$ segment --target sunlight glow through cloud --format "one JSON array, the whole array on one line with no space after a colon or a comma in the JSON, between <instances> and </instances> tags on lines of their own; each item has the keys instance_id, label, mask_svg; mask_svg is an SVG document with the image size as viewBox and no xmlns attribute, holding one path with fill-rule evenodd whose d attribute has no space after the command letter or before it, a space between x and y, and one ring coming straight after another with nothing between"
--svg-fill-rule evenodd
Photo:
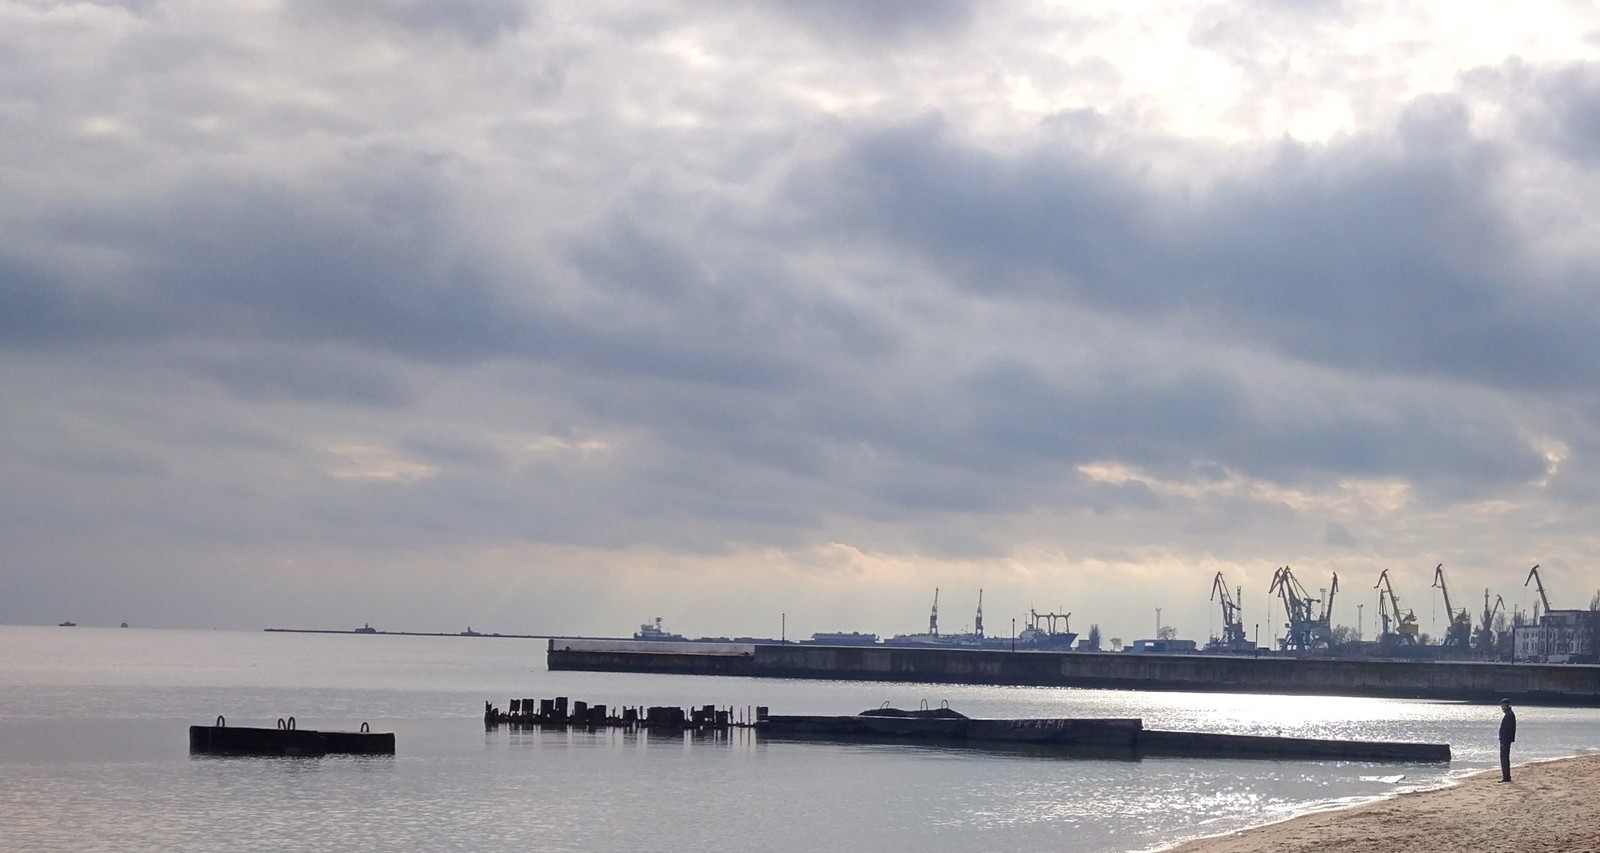
<instances>
[{"instance_id":1,"label":"sunlight glow through cloud","mask_svg":"<svg viewBox=\"0 0 1600 853\"><path fill-rule=\"evenodd\" d=\"M1593 11L1583 4L1324 2L932 3L596 3L127 0L71 4L0 0L0 475L0 620L55 623L61 611L154 625L187 618L169 603L204 588L214 625L497 622L495 630L621 633L651 614L703 634L921 629L935 586L967 620L980 588L996 621L1046 602L1127 639L1147 633L1155 606L1186 636L1203 639L1214 615L1205 594L1219 571L1259 610L1273 566L1362 580L1449 565L1453 582L1516 594L1531 556L1567 600L1600 586L1592 529L1600 476L1600 306L1590 285L1600 264L1600 76ZM380 612L355 612L377 578L400 578ZM309 576L326 592L310 604L291 588Z\"/></svg>"},{"instance_id":2,"label":"sunlight glow through cloud","mask_svg":"<svg viewBox=\"0 0 1600 853\"><path fill-rule=\"evenodd\" d=\"M437 467L407 460L382 447L359 444L346 444L328 447L327 451L338 459L338 463L327 471L331 477L341 480L367 480L411 484L439 473Z\"/></svg>"}]
</instances>

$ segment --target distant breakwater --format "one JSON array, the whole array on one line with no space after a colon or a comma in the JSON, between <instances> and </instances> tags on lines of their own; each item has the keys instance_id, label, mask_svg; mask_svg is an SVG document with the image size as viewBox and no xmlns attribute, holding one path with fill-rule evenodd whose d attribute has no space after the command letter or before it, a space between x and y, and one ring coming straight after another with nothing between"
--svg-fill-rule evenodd
<instances>
[{"instance_id":1,"label":"distant breakwater","mask_svg":"<svg viewBox=\"0 0 1600 853\"><path fill-rule=\"evenodd\" d=\"M1592 665L1373 660L1180 654L1008 651L901 647L828 646L811 644L677 643L651 641L550 639L546 664L551 671L647 672L671 674L1093 688L1163 691L1321 695L1493 703L1504 697L1522 704L1600 706L1600 666Z\"/></svg>"},{"instance_id":2,"label":"distant breakwater","mask_svg":"<svg viewBox=\"0 0 1600 853\"><path fill-rule=\"evenodd\" d=\"M351 629L307 629L271 627L262 630L269 633L362 635L385 636L456 637L522 639L594 640L603 638L554 636L550 634L508 634L472 631L458 632L430 632Z\"/></svg>"}]
</instances>

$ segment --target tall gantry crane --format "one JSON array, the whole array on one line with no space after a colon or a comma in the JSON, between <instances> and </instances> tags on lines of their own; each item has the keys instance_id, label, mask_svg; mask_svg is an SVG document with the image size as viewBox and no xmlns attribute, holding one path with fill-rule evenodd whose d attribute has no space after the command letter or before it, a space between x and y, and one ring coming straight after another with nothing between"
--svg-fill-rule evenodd
<instances>
[{"instance_id":1,"label":"tall gantry crane","mask_svg":"<svg viewBox=\"0 0 1600 853\"><path fill-rule=\"evenodd\" d=\"M1230 594L1224 580L1223 574L1219 571L1214 578L1211 600L1216 601L1220 600L1223 620L1223 631L1220 641L1221 647L1235 651L1247 650L1250 646L1242 624L1242 609L1237 600L1242 598L1242 588L1237 589L1238 599Z\"/></svg>"},{"instance_id":2,"label":"tall gantry crane","mask_svg":"<svg viewBox=\"0 0 1600 853\"><path fill-rule=\"evenodd\" d=\"M974 626L974 633L976 638L980 639L984 638L984 631L982 601L983 591L980 587Z\"/></svg>"},{"instance_id":3,"label":"tall gantry crane","mask_svg":"<svg viewBox=\"0 0 1600 853\"><path fill-rule=\"evenodd\" d=\"M1449 622L1442 645L1446 647L1464 649L1469 647L1472 629L1470 617L1465 606L1458 611L1453 608L1449 595L1445 576L1442 570L1442 564L1438 564L1436 569L1432 586L1441 590Z\"/></svg>"},{"instance_id":4,"label":"tall gantry crane","mask_svg":"<svg viewBox=\"0 0 1600 853\"><path fill-rule=\"evenodd\" d=\"M930 615L928 634L932 636L938 636L938 602L939 590L936 586L935 594Z\"/></svg>"},{"instance_id":5,"label":"tall gantry crane","mask_svg":"<svg viewBox=\"0 0 1600 853\"><path fill-rule=\"evenodd\" d=\"M1285 627L1289 630L1279 642L1280 647L1286 649L1307 647L1306 638L1295 627L1310 621L1311 605L1303 587L1295 580L1288 566L1277 568L1269 586L1269 595L1277 593L1283 602L1288 620Z\"/></svg>"},{"instance_id":6,"label":"tall gantry crane","mask_svg":"<svg viewBox=\"0 0 1600 853\"><path fill-rule=\"evenodd\" d=\"M1410 610L1402 611L1385 568L1381 573L1379 580L1374 588L1379 590L1379 614L1382 627L1380 642L1391 643L1398 642L1408 645L1413 645L1418 641L1419 627L1415 617Z\"/></svg>"},{"instance_id":7,"label":"tall gantry crane","mask_svg":"<svg viewBox=\"0 0 1600 853\"><path fill-rule=\"evenodd\" d=\"M1481 654L1494 654L1497 650L1497 640L1493 626L1495 617L1503 611L1504 603L1501 596L1496 595L1492 608L1489 599L1490 592L1486 587L1485 594L1485 602L1481 625L1476 633L1476 649Z\"/></svg>"},{"instance_id":8,"label":"tall gantry crane","mask_svg":"<svg viewBox=\"0 0 1600 853\"><path fill-rule=\"evenodd\" d=\"M1269 595L1275 593L1281 597L1288 617L1285 636L1278 641L1283 650L1308 650L1314 648L1327 648L1331 643L1331 628L1329 624L1333 595L1338 589L1336 572L1333 577L1331 591L1320 614L1313 607L1323 599L1312 598L1296 578L1289 567L1285 566L1275 571L1269 590Z\"/></svg>"},{"instance_id":9,"label":"tall gantry crane","mask_svg":"<svg viewBox=\"0 0 1600 853\"><path fill-rule=\"evenodd\" d=\"M1542 613L1549 613L1551 609L1549 602L1542 584L1542 580L1538 573L1539 564L1535 564L1530 570L1528 577L1525 581L1524 586L1526 587L1530 581L1535 584L1542 608ZM1539 614L1535 614L1536 618Z\"/></svg>"}]
</instances>

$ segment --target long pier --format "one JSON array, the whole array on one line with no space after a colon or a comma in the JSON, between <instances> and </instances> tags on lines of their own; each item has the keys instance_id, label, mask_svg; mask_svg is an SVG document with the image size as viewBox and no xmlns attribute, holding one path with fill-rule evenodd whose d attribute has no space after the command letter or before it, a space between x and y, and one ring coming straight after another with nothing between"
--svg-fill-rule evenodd
<instances>
[{"instance_id":1,"label":"long pier","mask_svg":"<svg viewBox=\"0 0 1600 853\"><path fill-rule=\"evenodd\" d=\"M954 742L989 748L1026 746L1063 754L1124 755L1136 758L1160 756L1223 758L1300 758L1429 763L1448 763L1451 759L1450 745L1412 742L1339 740L1144 729L1142 719L1088 718L1006 719L975 719L952 713L867 712L849 717L770 715L757 728L766 736L884 741L908 740Z\"/></svg>"},{"instance_id":2,"label":"long pier","mask_svg":"<svg viewBox=\"0 0 1600 853\"><path fill-rule=\"evenodd\" d=\"M835 646L809 644L689 643L650 641L568 639L548 641L546 666L553 671L596 671L843 680L1098 688L1164 691L1322 695L1494 703L1505 697L1519 704L1600 706L1600 665L1371 660L1274 656L973 650L941 648Z\"/></svg>"}]
</instances>

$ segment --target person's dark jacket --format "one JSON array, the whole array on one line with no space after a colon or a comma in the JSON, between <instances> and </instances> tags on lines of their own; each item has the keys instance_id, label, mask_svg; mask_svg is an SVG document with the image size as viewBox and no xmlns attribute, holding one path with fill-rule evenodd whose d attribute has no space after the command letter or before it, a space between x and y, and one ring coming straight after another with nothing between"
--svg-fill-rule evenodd
<instances>
[{"instance_id":1,"label":"person's dark jacket","mask_svg":"<svg viewBox=\"0 0 1600 853\"><path fill-rule=\"evenodd\" d=\"M1511 743L1515 741L1516 729L1516 718L1514 712L1507 708L1501 722L1499 732L1499 740L1503 743Z\"/></svg>"}]
</instances>

